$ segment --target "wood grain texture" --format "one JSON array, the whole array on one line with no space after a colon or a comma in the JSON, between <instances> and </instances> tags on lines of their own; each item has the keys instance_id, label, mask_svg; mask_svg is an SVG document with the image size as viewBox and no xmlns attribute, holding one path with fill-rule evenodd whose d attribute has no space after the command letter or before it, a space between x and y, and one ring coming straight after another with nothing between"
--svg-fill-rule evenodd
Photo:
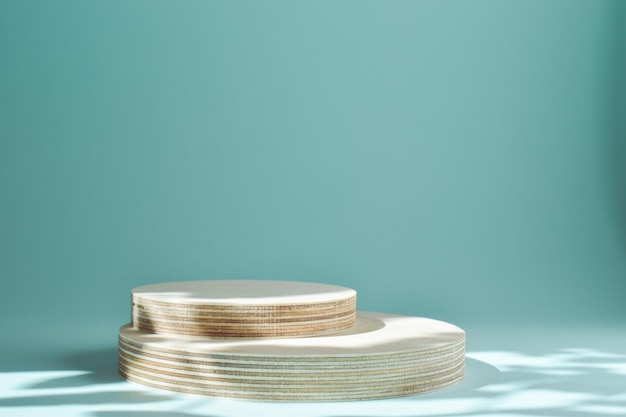
<instances>
[{"instance_id":1,"label":"wood grain texture","mask_svg":"<svg viewBox=\"0 0 626 417\"><path fill-rule=\"evenodd\" d=\"M440 389L463 379L465 335L461 329L450 324L430 319L378 313L358 312L355 326L332 335L303 338L261 339L231 339L154 334L126 325L121 328L119 336L120 373L128 380L161 389L209 396L271 401L345 401L393 397Z\"/></svg>"},{"instance_id":2,"label":"wood grain texture","mask_svg":"<svg viewBox=\"0 0 626 417\"><path fill-rule=\"evenodd\" d=\"M132 289L132 323L134 327L150 332L162 334L217 337L256 338L301 337L323 335L350 328L355 324L356 294L354 290L333 285L301 282L250 280L215 280L211 281L193 281L157 284Z\"/></svg>"}]
</instances>

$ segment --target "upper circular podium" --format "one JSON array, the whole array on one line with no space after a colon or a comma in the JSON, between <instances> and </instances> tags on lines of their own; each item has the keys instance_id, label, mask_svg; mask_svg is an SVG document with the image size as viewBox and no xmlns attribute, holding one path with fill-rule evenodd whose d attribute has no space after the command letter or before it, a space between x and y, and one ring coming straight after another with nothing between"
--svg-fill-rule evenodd
<instances>
[{"instance_id":1,"label":"upper circular podium","mask_svg":"<svg viewBox=\"0 0 626 417\"><path fill-rule=\"evenodd\" d=\"M205 280L154 284L138 287L131 291L132 305L132 323L135 328L152 333L220 337L246 337L263 338L316 336L349 329L355 324L356 311L356 291L348 288L326 284L302 282L257 280Z\"/></svg>"}]
</instances>

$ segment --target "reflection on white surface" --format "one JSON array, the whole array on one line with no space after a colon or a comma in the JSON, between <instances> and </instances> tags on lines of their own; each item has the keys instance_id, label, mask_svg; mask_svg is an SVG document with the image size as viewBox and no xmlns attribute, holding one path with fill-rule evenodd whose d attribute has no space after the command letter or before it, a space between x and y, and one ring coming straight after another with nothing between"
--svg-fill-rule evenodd
<instances>
[{"instance_id":1,"label":"reflection on white surface","mask_svg":"<svg viewBox=\"0 0 626 417\"><path fill-rule=\"evenodd\" d=\"M0 416L32 416L153 417L234 416L396 416L504 416L511 417L566 416L610 416L626 414L626 355L591 349L560 349L539 355L510 351L480 351L468 353L466 380L456 386L428 394L378 401L303 404L299 403L268 403L207 398L187 395L179 395L147 388L120 380L105 379L105 383L99 383L97 376L84 371L60 371L0 373Z\"/></svg>"}]
</instances>

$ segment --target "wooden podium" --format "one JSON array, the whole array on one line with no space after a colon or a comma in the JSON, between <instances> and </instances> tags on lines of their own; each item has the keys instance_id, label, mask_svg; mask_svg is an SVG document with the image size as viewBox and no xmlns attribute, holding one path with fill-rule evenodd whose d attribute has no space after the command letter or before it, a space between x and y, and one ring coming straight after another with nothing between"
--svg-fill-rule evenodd
<instances>
[{"instance_id":1,"label":"wooden podium","mask_svg":"<svg viewBox=\"0 0 626 417\"><path fill-rule=\"evenodd\" d=\"M464 372L465 333L456 326L431 319L370 312L356 312L356 291L347 288L323 284L281 281L196 281L149 285L132 290L132 322L119 330L119 372L130 381L161 389L208 396L273 401L339 401L362 400L402 396L443 388L462 380Z\"/></svg>"}]
</instances>

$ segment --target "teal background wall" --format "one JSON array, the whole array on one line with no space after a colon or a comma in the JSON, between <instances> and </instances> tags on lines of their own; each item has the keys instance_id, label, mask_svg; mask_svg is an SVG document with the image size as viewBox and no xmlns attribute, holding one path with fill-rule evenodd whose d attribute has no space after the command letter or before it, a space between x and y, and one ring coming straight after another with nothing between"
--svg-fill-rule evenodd
<instances>
[{"instance_id":1,"label":"teal background wall","mask_svg":"<svg viewBox=\"0 0 626 417\"><path fill-rule=\"evenodd\" d=\"M380 1L299 2L269 1L160 1L54 2L0 1L0 313L4 317L44 317L50 321L100 319L117 327L129 319L129 289L147 283L175 280L245 278L320 281L357 288L360 309L432 316L457 323L554 320L613 321L625 318L626 262L626 3L617 1Z\"/></svg>"}]
</instances>

